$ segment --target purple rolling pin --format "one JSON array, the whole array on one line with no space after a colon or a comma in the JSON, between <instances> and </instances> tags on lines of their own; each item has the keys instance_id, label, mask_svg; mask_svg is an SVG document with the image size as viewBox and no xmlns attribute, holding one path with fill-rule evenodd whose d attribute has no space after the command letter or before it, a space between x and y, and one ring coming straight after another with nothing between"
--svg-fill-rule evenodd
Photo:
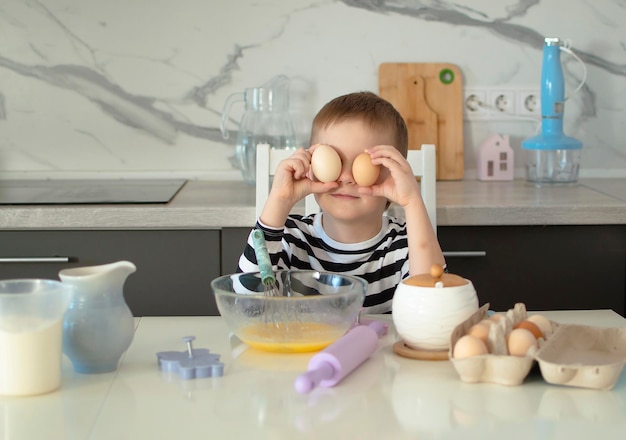
<instances>
[{"instance_id":1,"label":"purple rolling pin","mask_svg":"<svg viewBox=\"0 0 626 440\"><path fill-rule=\"evenodd\" d=\"M378 338L386 333L387 325L381 321L373 321L366 325L360 325L353 328L343 336L325 349L312 357L309 362L307 371L296 378L294 385L296 391L301 394L311 392L316 386L331 387L335 385L348 375L372 355L376 351L378 344Z\"/></svg>"}]
</instances>

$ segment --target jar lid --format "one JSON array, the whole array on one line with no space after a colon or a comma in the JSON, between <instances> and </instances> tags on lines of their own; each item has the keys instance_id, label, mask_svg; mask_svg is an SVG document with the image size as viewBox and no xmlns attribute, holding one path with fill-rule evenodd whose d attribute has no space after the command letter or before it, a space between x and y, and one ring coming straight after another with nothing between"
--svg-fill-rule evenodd
<instances>
[{"instance_id":1,"label":"jar lid","mask_svg":"<svg viewBox=\"0 0 626 440\"><path fill-rule=\"evenodd\" d=\"M446 273L441 265L435 264L431 268L430 273L416 275L405 280L404 283L407 285L421 287L455 287L467 285L469 281L457 275Z\"/></svg>"}]
</instances>

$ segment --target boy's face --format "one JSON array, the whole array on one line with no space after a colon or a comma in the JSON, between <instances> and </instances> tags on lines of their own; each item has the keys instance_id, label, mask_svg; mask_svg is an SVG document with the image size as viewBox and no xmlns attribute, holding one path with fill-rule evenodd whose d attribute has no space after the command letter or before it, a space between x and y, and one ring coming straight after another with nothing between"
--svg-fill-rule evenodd
<instances>
[{"instance_id":1,"label":"boy's face","mask_svg":"<svg viewBox=\"0 0 626 440\"><path fill-rule=\"evenodd\" d=\"M324 212L336 218L345 220L374 218L382 216L387 204L387 198L360 195L352 173L353 160L366 149L379 145L392 145L393 139L389 131L375 131L358 119L336 122L317 132L315 138L315 143L331 145L338 153L342 161L342 170L338 180L340 187L330 192L317 195L317 201ZM377 184L387 177L389 172L386 168L381 167L381 171Z\"/></svg>"}]
</instances>

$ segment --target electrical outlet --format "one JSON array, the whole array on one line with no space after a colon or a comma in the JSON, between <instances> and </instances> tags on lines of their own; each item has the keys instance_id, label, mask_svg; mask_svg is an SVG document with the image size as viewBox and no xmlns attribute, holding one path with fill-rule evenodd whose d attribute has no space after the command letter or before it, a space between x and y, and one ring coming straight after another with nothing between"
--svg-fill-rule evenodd
<instances>
[{"instance_id":1,"label":"electrical outlet","mask_svg":"<svg viewBox=\"0 0 626 440\"><path fill-rule=\"evenodd\" d=\"M500 86L495 86L491 87L472 87L464 89L464 96L463 107L465 120L515 120L516 118L520 120L528 120L528 118L536 118L540 117L540 104L539 89L526 86L522 87Z\"/></svg>"},{"instance_id":2,"label":"electrical outlet","mask_svg":"<svg viewBox=\"0 0 626 440\"><path fill-rule=\"evenodd\" d=\"M502 114L513 115L516 111L516 91L513 89L508 89L498 88L489 91L487 104L489 109L496 114Z\"/></svg>"},{"instance_id":3,"label":"electrical outlet","mask_svg":"<svg viewBox=\"0 0 626 440\"><path fill-rule=\"evenodd\" d=\"M540 93L538 88L536 89L529 88L525 89L519 89L517 95L518 100L517 103L517 114L521 116L540 116L541 112Z\"/></svg>"},{"instance_id":4,"label":"electrical outlet","mask_svg":"<svg viewBox=\"0 0 626 440\"><path fill-rule=\"evenodd\" d=\"M464 108L465 119L470 120L488 119L489 114L486 110L488 92L487 89L479 88L464 89L464 103L463 110Z\"/></svg>"}]
</instances>

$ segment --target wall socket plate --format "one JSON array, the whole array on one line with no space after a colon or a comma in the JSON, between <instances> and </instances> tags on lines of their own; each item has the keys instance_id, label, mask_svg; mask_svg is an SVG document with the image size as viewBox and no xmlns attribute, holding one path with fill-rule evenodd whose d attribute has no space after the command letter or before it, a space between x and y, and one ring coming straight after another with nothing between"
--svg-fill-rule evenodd
<instances>
[{"instance_id":1,"label":"wall socket plate","mask_svg":"<svg viewBox=\"0 0 626 440\"><path fill-rule=\"evenodd\" d=\"M468 87L464 89L463 105L464 119L468 121L475 120L482 120L487 121L492 120L539 119L541 115L540 102L540 92L538 87L522 86L480 86L476 87Z\"/></svg>"}]
</instances>

